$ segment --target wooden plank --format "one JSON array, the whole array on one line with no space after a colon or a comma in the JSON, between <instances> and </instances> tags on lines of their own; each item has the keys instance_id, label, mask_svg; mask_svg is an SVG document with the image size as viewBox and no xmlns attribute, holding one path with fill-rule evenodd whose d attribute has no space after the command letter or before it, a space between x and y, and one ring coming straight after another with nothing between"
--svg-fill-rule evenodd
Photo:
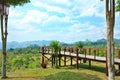
<instances>
[{"instance_id":1,"label":"wooden plank","mask_svg":"<svg viewBox=\"0 0 120 80\"><path fill-rule=\"evenodd\" d=\"M86 55L86 59L94 61L102 62L106 62L106 57L95 56L97 57L95 59L94 55ZM61 56L67 56L72 57L76 57L76 54L75 53L71 53L71 54L68 52L61 51ZM85 54L78 54L78 57L84 59L85 58ZM120 64L120 59L116 58L115 59L115 64ZM49 52L50 56L52 54L51 51ZM46 53L44 54L48 54L46 50Z\"/></svg>"}]
</instances>

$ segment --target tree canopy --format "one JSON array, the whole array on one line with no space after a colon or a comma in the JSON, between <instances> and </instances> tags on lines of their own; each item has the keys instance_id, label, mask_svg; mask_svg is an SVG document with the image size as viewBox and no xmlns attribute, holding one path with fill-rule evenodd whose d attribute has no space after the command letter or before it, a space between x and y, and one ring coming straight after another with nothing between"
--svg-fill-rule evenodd
<instances>
[{"instance_id":1,"label":"tree canopy","mask_svg":"<svg viewBox=\"0 0 120 80\"><path fill-rule=\"evenodd\" d=\"M3 1L7 2L5 4L5 5L10 6L15 6L13 7L17 6L21 6L27 3L30 3L30 0L4 0L0 0L0 3L3 3Z\"/></svg>"},{"instance_id":2,"label":"tree canopy","mask_svg":"<svg viewBox=\"0 0 120 80\"><path fill-rule=\"evenodd\" d=\"M116 5L116 10L117 12L120 11L120 0L117 0Z\"/></svg>"}]
</instances>

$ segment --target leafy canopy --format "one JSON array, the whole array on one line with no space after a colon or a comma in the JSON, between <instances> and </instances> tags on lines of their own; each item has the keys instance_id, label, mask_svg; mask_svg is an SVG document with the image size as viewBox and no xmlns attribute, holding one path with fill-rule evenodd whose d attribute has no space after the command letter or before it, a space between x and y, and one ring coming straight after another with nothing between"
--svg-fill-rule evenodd
<instances>
[{"instance_id":1,"label":"leafy canopy","mask_svg":"<svg viewBox=\"0 0 120 80\"><path fill-rule=\"evenodd\" d=\"M18 6L22 6L27 3L30 3L30 0L0 0L0 3L2 3L2 1L6 1L6 4L4 5L11 6L15 6L13 7Z\"/></svg>"},{"instance_id":2,"label":"leafy canopy","mask_svg":"<svg viewBox=\"0 0 120 80\"><path fill-rule=\"evenodd\" d=\"M80 41L78 41L77 43L76 41L76 46L80 48L83 48L84 44Z\"/></svg>"},{"instance_id":3,"label":"leafy canopy","mask_svg":"<svg viewBox=\"0 0 120 80\"><path fill-rule=\"evenodd\" d=\"M60 45L59 41L54 40L54 41L51 42L50 45L55 53L56 55L60 47Z\"/></svg>"},{"instance_id":4,"label":"leafy canopy","mask_svg":"<svg viewBox=\"0 0 120 80\"><path fill-rule=\"evenodd\" d=\"M120 0L117 0L116 5L116 10L117 12L120 11Z\"/></svg>"}]
</instances>

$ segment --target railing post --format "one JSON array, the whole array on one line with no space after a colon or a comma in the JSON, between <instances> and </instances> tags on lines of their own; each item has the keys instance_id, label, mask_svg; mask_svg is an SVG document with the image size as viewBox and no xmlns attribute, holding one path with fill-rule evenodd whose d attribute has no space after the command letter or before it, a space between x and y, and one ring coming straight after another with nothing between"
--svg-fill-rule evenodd
<instances>
[{"instance_id":1,"label":"railing post","mask_svg":"<svg viewBox=\"0 0 120 80\"><path fill-rule=\"evenodd\" d=\"M64 47L64 55L66 51L66 47Z\"/></svg>"},{"instance_id":2,"label":"railing post","mask_svg":"<svg viewBox=\"0 0 120 80\"><path fill-rule=\"evenodd\" d=\"M61 47L59 50L59 66L61 66Z\"/></svg>"},{"instance_id":3,"label":"railing post","mask_svg":"<svg viewBox=\"0 0 120 80\"><path fill-rule=\"evenodd\" d=\"M48 55L50 52L50 47L48 47Z\"/></svg>"},{"instance_id":4,"label":"railing post","mask_svg":"<svg viewBox=\"0 0 120 80\"><path fill-rule=\"evenodd\" d=\"M73 59L71 55L70 60L71 63L70 64L72 67L72 59ZM72 49L71 47L70 52L73 53L73 48Z\"/></svg>"},{"instance_id":5,"label":"railing post","mask_svg":"<svg viewBox=\"0 0 120 80\"><path fill-rule=\"evenodd\" d=\"M70 57L71 61L71 64L70 64L72 67L72 59L74 58Z\"/></svg>"},{"instance_id":6,"label":"railing post","mask_svg":"<svg viewBox=\"0 0 120 80\"><path fill-rule=\"evenodd\" d=\"M42 63L44 63L44 47L42 47Z\"/></svg>"},{"instance_id":7,"label":"railing post","mask_svg":"<svg viewBox=\"0 0 120 80\"><path fill-rule=\"evenodd\" d=\"M85 57L86 59L86 49L84 49Z\"/></svg>"},{"instance_id":8,"label":"railing post","mask_svg":"<svg viewBox=\"0 0 120 80\"><path fill-rule=\"evenodd\" d=\"M76 48L76 68L78 69L79 68L78 59L78 48Z\"/></svg>"},{"instance_id":9,"label":"railing post","mask_svg":"<svg viewBox=\"0 0 120 80\"><path fill-rule=\"evenodd\" d=\"M106 76L108 76L108 64L107 59L108 61L107 57L108 59L107 54L107 49L106 51Z\"/></svg>"},{"instance_id":10,"label":"railing post","mask_svg":"<svg viewBox=\"0 0 120 80\"><path fill-rule=\"evenodd\" d=\"M65 54L66 50L66 47L64 47L64 66L66 66L66 58Z\"/></svg>"},{"instance_id":11,"label":"railing post","mask_svg":"<svg viewBox=\"0 0 120 80\"><path fill-rule=\"evenodd\" d=\"M91 52L91 48L88 48L88 53L90 56ZM91 67L91 60L89 60L89 67Z\"/></svg>"},{"instance_id":12,"label":"railing post","mask_svg":"<svg viewBox=\"0 0 120 80\"><path fill-rule=\"evenodd\" d=\"M120 59L120 50L118 50L118 59ZM118 67L120 71L120 64L118 64Z\"/></svg>"},{"instance_id":13,"label":"railing post","mask_svg":"<svg viewBox=\"0 0 120 80\"><path fill-rule=\"evenodd\" d=\"M87 60L86 55L86 49L82 49L83 52L85 56L84 60L83 58L83 63L86 63Z\"/></svg>"},{"instance_id":14,"label":"railing post","mask_svg":"<svg viewBox=\"0 0 120 80\"><path fill-rule=\"evenodd\" d=\"M94 50L94 59L96 59L96 50Z\"/></svg>"}]
</instances>

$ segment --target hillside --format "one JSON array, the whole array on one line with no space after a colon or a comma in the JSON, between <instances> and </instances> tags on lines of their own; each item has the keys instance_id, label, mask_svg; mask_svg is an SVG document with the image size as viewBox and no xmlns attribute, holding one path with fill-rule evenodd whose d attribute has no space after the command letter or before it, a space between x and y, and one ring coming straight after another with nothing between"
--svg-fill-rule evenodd
<instances>
[{"instance_id":1,"label":"hillside","mask_svg":"<svg viewBox=\"0 0 120 80\"><path fill-rule=\"evenodd\" d=\"M32 41L18 42L14 41L10 42L7 43L7 49L14 48L23 48L31 45L44 46L48 46L49 45L51 41L43 40L39 41L41 40L36 40L38 41ZM101 46L106 46L107 42L106 39L98 39L100 40L92 41L87 42L89 41L83 41L84 45L86 45L86 46L90 44L94 46L98 46L103 45ZM114 39L116 44L116 47L120 47L120 39ZM70 44L68 43L61 42L61 44L66 46L67 44L67 46L71 45L75 45L75 42ZM0 50L2 47L2 45L0 41Z\"/></svg>"}]
</instances>

